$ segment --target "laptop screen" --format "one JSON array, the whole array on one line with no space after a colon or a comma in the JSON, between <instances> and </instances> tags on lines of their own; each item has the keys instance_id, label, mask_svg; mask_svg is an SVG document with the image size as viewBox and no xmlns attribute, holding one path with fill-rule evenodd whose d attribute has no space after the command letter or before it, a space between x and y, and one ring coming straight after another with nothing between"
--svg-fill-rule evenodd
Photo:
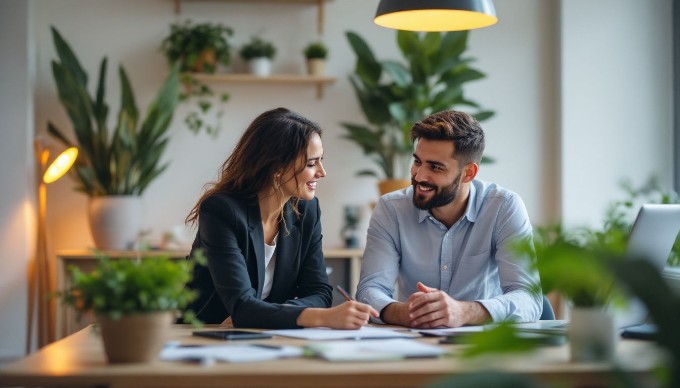
<instances>
[{"instance_id":1,"label":"laptop screen","mask_svg":"<svg viewBox=\"0 0 680 388\"><path fill-rule=\"evenodd\" d=\"M680 229L680 205L668 204L645 204L640 209L633 225L627 247L627 255L634 258L649 260L661 271L665 266ZM642 303L638 300L632 300L623 310L615 309L613 312L616 326L620 328L628 326L641 324L645 322L648 314Z\"/></svg>"}]
</instances>

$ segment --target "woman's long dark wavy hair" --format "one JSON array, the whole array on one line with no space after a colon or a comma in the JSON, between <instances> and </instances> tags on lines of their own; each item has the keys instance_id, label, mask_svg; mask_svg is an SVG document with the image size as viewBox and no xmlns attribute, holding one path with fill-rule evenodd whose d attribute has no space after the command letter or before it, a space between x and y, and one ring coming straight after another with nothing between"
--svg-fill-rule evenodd
<instances>
[{"instance_id":1,"label":"woman's long dark wavy hair","mask_svg":"<svg viewBox=\"0 0 680 388\"><path fill-rule=\"evenodd\" d=\"M321 128L315 123L285 108L278 108L261 113L248 127L231 154L221 167L218 180L207 185L207 189L190 212L185 221L190 224L196 223L200 206L205 198L217 192L224 192L244 197L257 197L258 193L271 187L275 186L275 175L281 173L291 166L302 156L307 160L307 148L313 134L321 134ZM295 172L295 178L304 169L306 164L302 164L299 170Z\"/></svg>"}]
</instances>

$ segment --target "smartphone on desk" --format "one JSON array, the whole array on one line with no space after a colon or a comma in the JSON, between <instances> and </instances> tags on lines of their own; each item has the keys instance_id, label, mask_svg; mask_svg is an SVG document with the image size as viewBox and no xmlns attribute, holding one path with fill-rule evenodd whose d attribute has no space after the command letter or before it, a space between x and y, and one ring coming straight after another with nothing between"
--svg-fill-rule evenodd
<instances>
[{"instance_id":1,"label":"smartphone on desk","mask_svg":"<svg viewBox=\"0 0 680 388\"><path fill-rule=\"evenodd\" d=\"M231 330L199 330L191 332L195 336L205 337L229 341L234 340L259 339L268 339L273 337L265 333L242 330Z\"/></svg>"}]
</instances>

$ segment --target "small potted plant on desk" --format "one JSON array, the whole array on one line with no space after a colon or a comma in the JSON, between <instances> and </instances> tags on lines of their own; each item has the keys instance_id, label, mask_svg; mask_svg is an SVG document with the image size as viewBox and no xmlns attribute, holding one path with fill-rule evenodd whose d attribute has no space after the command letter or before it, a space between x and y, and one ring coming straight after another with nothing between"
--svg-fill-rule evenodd
<instances>
[{"instance_id":1,"label":"small potted plant on desk","mask_svg":"<svg viewBox=\"0 0 680 388\"><path fill-rule=\"evenodd\" d=\"M68 268L73 278L73 283L67 290L58 294L64 303L73 307L80 315L91 312L95 315L100 328L106 354L110 363L149 362L158 358L161 349L177 312L185 307L196 297L195 292L185 287L191 276L193 264L205 260L201 254L187 261L173 261L168 257L159 256L137 259L121 259L113 260L102 256L96 269L90 273L84 273L75 267ZM191 312L186 312L183 318L185 322L199 323Z\"/></svg>"},{"instance_id":2,"label":"small potted plant on desk","mask_svg":"<svg viewBox=\"0 0 680 388\"><path fill-rule=\"evenodd\" d=\"M325 74L325 69L326 61L328 54L328 50L326 46L321 42L314 42L305 47L303 52L306 59L306 63L307 69L308 74L314 76L321 76Z\"/></svg>"},{"instance_id":3,"label":"small potted plant on desk","mask_svg":"<svg viewBox=\"0 0 680 388\"><path fill-rule=\"evenodd\" d=\"M534 234L534 241L527 240L517 243L518 251L525 257L536 257L533 266L540 274L540 283L534 287L534 292L538 293L556 291L573 303L568 332L572 361L610 361L614 354L616 342L616 332L612 315L605 307L608 304L620 305L623 301L620 287L614 278L610 266L614 263L623 259L625 255L625 240L624 235L612 230L601 232L585 229L581 229L568 233L558 226L537 229Z\"/></svg>"},{"instance_id":4,"label":"small potted plant on desk","mask_svg":"<svg viewBox=\"0 0 680 388\"><path fill-rule=\"evenodd\" d=\"M253 36L250 41L241 48L240 55L243 60L247 61L250 73L260 77L266 77L271 75L271 62L276 54L276 49L272 43L264 40L259 37Z\"/></svg>"}]
</instances>

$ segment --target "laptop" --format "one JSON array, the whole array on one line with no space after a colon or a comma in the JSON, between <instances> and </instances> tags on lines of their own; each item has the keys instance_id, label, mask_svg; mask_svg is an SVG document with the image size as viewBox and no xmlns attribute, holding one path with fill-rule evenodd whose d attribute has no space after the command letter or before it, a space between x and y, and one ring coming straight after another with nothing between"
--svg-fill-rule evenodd
<instances>
[{"instance_id":1,"label":"laptop","mask_svg":"<svg viewBox=\"0 0 680 388\"><path fill-rule=\"evenodd\" d=\"M644 258L650 261L660 270L664 268L680 229L680 204L646 204L641 207L631 230L626 253L628 257ZM648 317L645 307L638 299L630 301L625 308L611 309L616 327L622 329L636 333L637 331L650 332L654 326L646 322ZM517 324L520 329L530 331L555 333L566 332L568 328L568 322L564 320L556 320Z\"/></svg>"}]
</instances>

